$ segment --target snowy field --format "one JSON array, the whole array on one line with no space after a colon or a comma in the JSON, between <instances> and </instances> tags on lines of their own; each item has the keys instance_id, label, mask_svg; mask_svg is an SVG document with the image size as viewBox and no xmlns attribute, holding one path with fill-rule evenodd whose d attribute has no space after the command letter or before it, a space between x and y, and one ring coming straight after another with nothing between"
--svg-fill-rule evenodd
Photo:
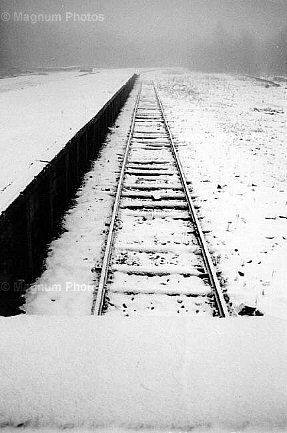
<instances>
[{"instance_id":1,"label":"snowy field","mask_svg":"<svg viewBox=\"0 0 287 433\"><path fill-rule=\"evenodd\" d=\"M31 181L58 153L64 146L89 120L95 116L104 105L113 95L133 74L132 70L118 70L97 70L89 74L77 71L51 73L47 75L30 75L0 79L0 115L1 135L0 150L1 154L0 167L0 212L4 211L7 207Z\"/></svg>"},{"instance_id":2,"label":"snowy field","mask_svg":"<svg viewBox=\"0 0 287 433\"><path fill-rule=\"evenodd\" d=\"M287 105L285 84L281 87L265 87L265 84L245 77L224 75L193 73L173 74L160 74L156 77L172 132L178 143L179 154L188 180L191 181L195 192L198 196L203 229L210 230L207 239L212 247L218 268L222 272L228 292L234 304L239 311L241 303L257 308L264 313L287 319L286 261L287 251L287 149L286 145L287 127L286 119Z\"/></svg>"},{"instance_id":3,"label":"snowy field","mask_svg":"<svg viewBox=\"0 0 287 433\"><path fill-rule=\"evenodd\" d=\"M238 433L287 433L287 380L285 367L287 354L286 321L286 303L284 270L287 234L286 229L286 114L285 87L267 88L261 83L242 77L203 74L180 71L176 73L152 73L145 76L156 78L169 122L177 142L182 164L198 198L203 227L211 232L206 236L233 303L239 311L241 302L255 305L266 314L264 318L196 319L172 317L122 318L70 317L90 315L94 273L91 268L100 266L117 177L129 127L136 91L131 94L125 110L118 119L90 172L86 175L74 204L63 220L64 235L52 243L44 273L26 298L26 316L0 319L0 424L7 433L19 431L56 433L62 430L80 433L92 431L103 433L151 432ZM67 282L73 283L67 291Z\"/></svg>"}]
</instances>

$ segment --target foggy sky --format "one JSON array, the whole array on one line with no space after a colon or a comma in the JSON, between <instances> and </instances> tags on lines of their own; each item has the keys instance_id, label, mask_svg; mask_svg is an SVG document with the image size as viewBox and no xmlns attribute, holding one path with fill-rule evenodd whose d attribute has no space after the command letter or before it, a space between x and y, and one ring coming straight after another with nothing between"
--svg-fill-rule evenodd
<instances>
[{"instance_id":1,"label":"foggy sky","mask_svg":"<svg viewBox=\"0 0 287 433\"><path fill-rule=\"evenodd\" d=\"M8 12L12 17L14 12L32 14L61 14L64 19L60 22L26 22L0 21L0 58L1 66L27 67L38 66L62 66L88 64L105 67L174 66L178 65L189 66L200 50L205 51L213 42L215 35L221 32L227 40L246 35L262 46L287 25L287 0L134 0L64 0L1 0L1 13ZM80 14L104 14L104 22L91 22L65 21L65 12L74 12ZM205 63L209 56L205 54Z\"/></svg>"}]
</instances>

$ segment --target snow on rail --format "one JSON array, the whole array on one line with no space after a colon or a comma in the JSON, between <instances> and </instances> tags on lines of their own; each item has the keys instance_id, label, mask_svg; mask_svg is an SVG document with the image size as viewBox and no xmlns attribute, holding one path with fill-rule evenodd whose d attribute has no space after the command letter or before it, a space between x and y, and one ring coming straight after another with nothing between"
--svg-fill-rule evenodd
<instances>
[{"instance_id":1,"label":"snow on rail","mask_svg":"<svg viewBox=\"0 0 287 433\"><path fill-rule=\"evenodd\" d=\"M47 75L40 78L36 75L25 77L9 78L1 80L0 87L0 115L1 135L0 150L1 154L0 167L0 213L4 211L11 203L25 188L61 150L66 144L83 126L90 121L111 98L128 80L132 76L134 71L126 69L127 70L104 70L84 75L77 71Z\"/></svg>"}]
</instances>

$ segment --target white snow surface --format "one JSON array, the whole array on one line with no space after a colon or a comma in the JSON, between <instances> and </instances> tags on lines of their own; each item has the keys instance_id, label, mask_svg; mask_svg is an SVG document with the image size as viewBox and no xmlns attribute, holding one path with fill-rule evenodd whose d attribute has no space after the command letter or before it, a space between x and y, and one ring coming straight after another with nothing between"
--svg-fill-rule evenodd
<instances>
[{"instance_id":1,"label":"white snow surface","mask_svg":"<svg viewBox=\"0 0 287 433\"><path fill-rule=\"evenodd\" d=\"M56 433L64 429L72 432L129 433L142 431L149 433L193 432L198 433L280 433L287 432L287 372L285 367L287 354L286 321L271 317L218 319L214 318L162 317L153 316L130 318L89 316L91 292L71 289L67 296L55 293L29 294L26 307L30 315L0 319L0 426L9 433L18 431ZM273 223L280 250L286 253L282 234L284 219L278 217L285 208L282 190L286 191L286 156L284 145L286 126L280 114L268 115L260 111L252 111L252 107L264 107L262 92L271 108L277 105L285 110L283 89L266 89L246 79L221 75L187 73L173 76L159 75L161 93L173 132L178 138L181 160L198 196L204 227L212 230L208 238L218 258L218 265L228 277L228 285L234 304L257 296L263 286L269 288L268 304L270 313L284 317L285 296L282 258L280 267L274 258L282 257L270 239L264 239L266 229ZM119 121L124 128L114 128L101 152L101 156L85 179L77 197L78 206L70 210L64 219L65 235L51 244L46 270L38 283L47 286L59 283L62 288L68 280L88 287L91 282L91 268L99 262L113 199L115 183L128 129L133 103L133 96ZM259 257L251 273L255 280L255 286L248 284L249 274L238 278L237 261L244 270L251 254ZM262 285L264 272L271 273L266 256L276 268L283 284ZM241 139L240 131L250 132L253 145ZM261 253L262 245L268 248L269 255ZM263 132L254 132L254 121ZM263 197L264 213L259 205ZM232 253L238 244L239 254ZM81 313L87 317L71 317ZM260 225L254 215L260 215ZM57 314L52 317L38 314Z\"/></svg>"},{"instance_id":2,"label":"white snow surface","mask_svg":"<svg viewBox=\"0 0 287 433\"><path fill-rule=\"evenodd\" d=\"M287 372L286 367L287 345L285 321L273 318L218 319L162 318L99 318L89 317L77 318L37 316L20 316L12 318L0 318L1 367L0 422L3 427L20 425L41 430L45 427L56 428L111 428L116 431L123 429L141 430L145 428L155 431L189 430L194 427L209 431L267 431L287 431Z\"/></svg>"},{"instance_id":3,"label":"white snow surface","mask_svg":"<svg viewBox=\"0 0 287 433\"><path fill-rule=\"evenodd\" d=\"M287 246L287 149L286 145L287 127L286 117L287 109L286 88L282 87L273 87L265 88L265 84L242 76L219 74L207 74L196 72L178 71L178 74L164 73L146 75L157 80L166 114L174 137L178 145L178 151L187 179L192 183L194 192L198 197L196 205L200 205L199 215L203 217L202 228L211 232L206 235L218 268L226 279L226 287L235 308L239 310L242 304L256 307L264 313L287 319L287 297L286 268Z\"/></svg>"},{"instance_id":4,"label":"white snow surface","mask_svg":"<svg viewBox=\"0 0 287 433\"><path fill-rule=\"evenodd\" d=\"M87 122L93 118L113 95L133 75L133 70L98 70L90 74L84 74L78 71L53 73L48 75L32 75L0 79L0 123L1 133L0 150L1 154L0 169L0 212L4 211L19 194L44 167L58 154L65 145Z\"/></svg>"}]
</instances>

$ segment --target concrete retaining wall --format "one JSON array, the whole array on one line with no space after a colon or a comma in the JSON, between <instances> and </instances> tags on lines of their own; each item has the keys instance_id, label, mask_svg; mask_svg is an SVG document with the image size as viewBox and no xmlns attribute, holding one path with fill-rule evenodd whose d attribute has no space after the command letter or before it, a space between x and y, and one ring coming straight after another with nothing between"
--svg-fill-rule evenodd
<instances>
[{"instance_id":1,"label":"concrete retaining wall","mask_svg":"<svg viewBox=\"0 0 287 433\"><path fill-rule=\"evenodd\" d=\"M97 154L108 128L113 124L120 110L124 104L136 80L135 74L106 104L95 117L78 132L66 145L62 150L25 189L0 217L0 315L8 316L21 313L19 308L23 302L22 296L32 281L41 274L44 259L47 252L47 245L59 231L59 223L63 214L81 181L82 177Z\"/></svg>"}]
</instances>

